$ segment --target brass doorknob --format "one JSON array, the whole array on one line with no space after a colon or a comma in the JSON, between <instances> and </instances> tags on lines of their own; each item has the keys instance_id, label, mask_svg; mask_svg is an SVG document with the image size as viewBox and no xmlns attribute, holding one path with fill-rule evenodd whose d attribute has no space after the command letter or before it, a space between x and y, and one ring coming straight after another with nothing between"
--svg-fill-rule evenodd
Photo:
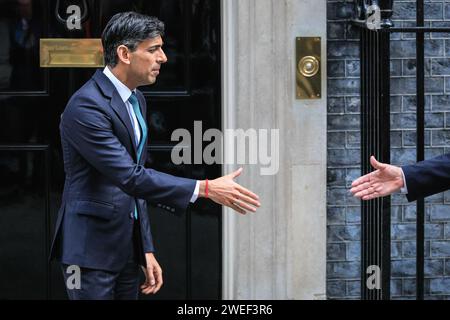
<instances>
[{"instance_id":1,"label":"brass doorknob","mask_svg":"<svg viewBox=\"0 0 450 320\"><path fill-rule=\"evenodd\" d=\"M312 56L305 56L299 61L298 65L298 69L301 74L306 77L312 77L316 75L318 73L320 64L318 59L316 57Z\"/></svg>"}]
</instances>

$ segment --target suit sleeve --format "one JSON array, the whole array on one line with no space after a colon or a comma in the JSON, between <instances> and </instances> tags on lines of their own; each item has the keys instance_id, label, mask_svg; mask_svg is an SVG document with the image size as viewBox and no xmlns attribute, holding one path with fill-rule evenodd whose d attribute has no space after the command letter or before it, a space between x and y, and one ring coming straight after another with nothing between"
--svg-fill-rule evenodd
<instances>
[{"instance_id":1,"label":"suit sleeve","mask_svg":"<svg viewBox=\"0 0 450 320\"><path fill-rule=\"evenodd\" d=\"M76 149L83 158L125 192L131 196L144 199L153 203L165 203L170 204L176 209L182 212L186 210L196 185L196 180L177 177L137 165L113 131L111 117L89 98L77 97L69 104L62 116L61 123L61 128L70 144Z\"/></svg>"},{"instance_id":2,"label":"suit sleeve","mask_svg":"<svg viewBox=\"0 0 450 320\"><path fill-rule=\"evenodd\" d=\"M144 215L140 215L140 220L139 218L141 231L143 249L144 253L148 253L155 252L155 250L151 229L150 220L147 214L142 214ZM140 204L140 208L141 207L143 211L141 212L147 212L147 206L145 201L143 200L139 200Z\"/></svg>"},{"instance_id":3,"label":"suit sleeve","mask_svg":"<svg viewBox=\"0 0 450 320\"><path fill-rule=\"evenodd\" d=\"M402 167L404 173L406 184L408 191L407 197L408 201L414 201L420 198L425 197L448 190L450 187L450 154L445 154L445 155L426 160L413 165L410 165Z\"/></svg>"}]
</instances>

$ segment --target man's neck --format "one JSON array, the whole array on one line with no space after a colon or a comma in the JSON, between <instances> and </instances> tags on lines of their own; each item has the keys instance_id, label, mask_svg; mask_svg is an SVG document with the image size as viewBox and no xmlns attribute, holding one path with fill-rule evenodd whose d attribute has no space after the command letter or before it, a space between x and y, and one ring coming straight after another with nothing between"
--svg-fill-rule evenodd
<instances>
[{"instance_id":1,"label":"man's neck","mask_svg":"<svg viewBox=\"0 0 450 320\"><path fill-rule=\"evenodd\" d=\"M109 66L107 66L108 68L115 77L132 91L136 89L136 85L132 84L131 82L128 78L125 72L121 72L121 70L117 67L113 68Z\"/></svg>"}]
</instances>

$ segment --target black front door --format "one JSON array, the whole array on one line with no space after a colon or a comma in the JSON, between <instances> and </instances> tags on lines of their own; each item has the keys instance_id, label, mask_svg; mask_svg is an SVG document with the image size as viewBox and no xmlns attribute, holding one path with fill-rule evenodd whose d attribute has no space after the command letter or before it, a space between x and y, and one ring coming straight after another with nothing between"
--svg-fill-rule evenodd
<instances>
[{"instance_id":1,"label":"black front door","mask_svg":"<svg viewBox=\"0 0 450 320\"><path fill-rule=\"evenodd\" d=\"M66 1L62 0L0 0L0 299L62 299L66 297L60 268L57 263L46 263L64 181L64 175L58 126L60 116L70 96L92 76L95 68L40 68L39 45L41 38L100 38L102 29L111 16L118 12L133 10L158 17L166 23L165 50L169 61L163 68L156 85L141 88L145 93L148 105L149 141L149 161L147 166L175 175L193 178L217 177L221 171L219 165L174 165L171 160L171 150L179 142L171 141L171 133L178 128L188 129L194 137L194 121L202 121L203 131L212 128L221 129L220 86L220 0L107 0ZM164 286L158 295L151 299L217 299L221 297L221 208L206 201L198 200L181 219L157 208L149 207L149 213L158 259L164 271ZM67 9L70 5L78 5L84 18L79 29L69 29L64 21L68 18Z\"/></svg>"}]
</instances>

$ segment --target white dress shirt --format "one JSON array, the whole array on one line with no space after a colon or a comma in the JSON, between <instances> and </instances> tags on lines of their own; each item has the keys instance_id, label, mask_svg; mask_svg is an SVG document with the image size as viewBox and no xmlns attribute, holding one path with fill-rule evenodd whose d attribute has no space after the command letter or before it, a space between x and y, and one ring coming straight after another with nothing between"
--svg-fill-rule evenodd
<instances>
[{"instance_id":1,"label":"white dress shirt","mask_svg":"<svg viewBox=\"0 0 450 320\"><path fill-rule=\"evenodd\" d=\"M405 176L402 168L401 171L403 180L403 184L404 186L405 187L401 188L400 192L403 194L408 194L408 190L407 188Z\"/></svg>"},{"instance_id":2,"label":"white dress shirt","mask_svg":"<svg viewBox=\"0 0 450 320\"><path fill-rule=\"evenodd\" d=\"M140 126L131 104L128 100L132 94L131 90L124 84L110 71L109 67L105 67L103 72L113 84L118 92L126 107L132 123L135 135L136 140L136 144L138 147L141 137ZM190 201L192 204L198 199L200 183L201 182L197 181L195 189ZM136 88L132 91L136 93Z\"/></svg>"}]
</instances>

